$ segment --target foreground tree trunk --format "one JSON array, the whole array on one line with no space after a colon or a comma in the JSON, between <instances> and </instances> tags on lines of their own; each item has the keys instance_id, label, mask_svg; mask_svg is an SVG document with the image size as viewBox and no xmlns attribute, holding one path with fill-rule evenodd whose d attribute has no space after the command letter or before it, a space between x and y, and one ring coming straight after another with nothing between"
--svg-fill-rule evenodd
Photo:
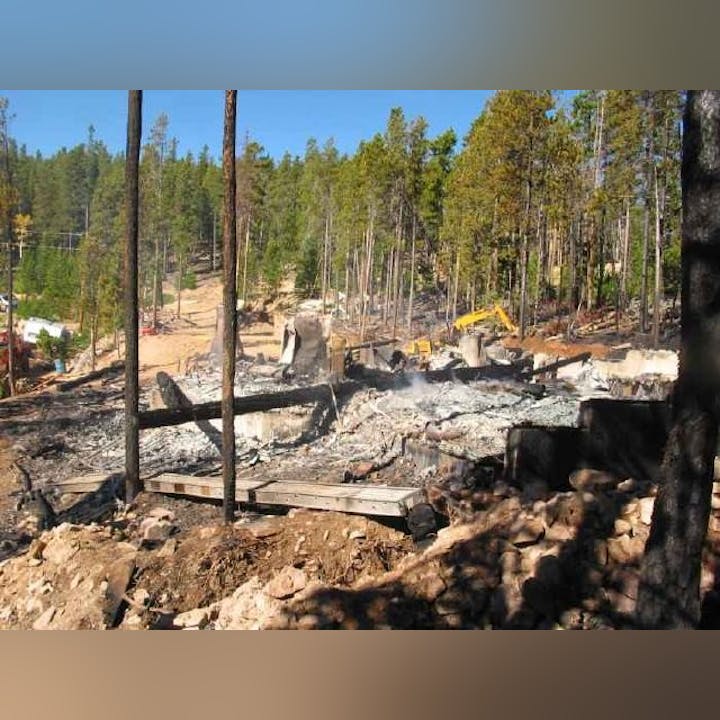
<instances>
[{"instance_id":1,"label":"foreground tree trunk","mask_svg":"<svg viewBox=\"0 0 720 720\"><path fill-rule=\"evenodd\" d=\"M223 498L224 517L226 522L233 522L235 513L235 492L236 488L235 465L234 394L237 326L236 245L236 176L235 167L236 127L236 108L237 90L227 90L225 96L223 154L224 203L223 252L223 348L222 415L222 457L224 493Z\"/></svg>"},{"instance_id":2,"label":"foreground tree trunk","mask_svg":"<svg viewBox=\"0 0 720 720\"><path fill-rule=\"evenodd\" d=\"M139 474L139 428L138 409L139 387L138 371L139 367L138 346L138 217L139 195L139 163L141 126L142 90L130 90L128 98L128 116L125 181L126 185L126 210L127 214L125 252L125 316L124 320L126 341L125 350L125 468L126 476L125 485L127 501L131 501L141 489Z\"/></svg>"},{"instance_id":3,"label":"foreground tree trunk","mask_svg":"<svg viewBox=\"0 0 720 720\"><path fill-rule=\"evenodd\" d=\"M699 591L702 549L708 525L718 429L718 393L720 389L720 319L716 298L720 296L720 91L691 91L688 95L684 121L682 176L683 230L682 239L682 342L679 376L673 399L673 425L665 451L650 533L641 567L641 579L636 610L638 625L648 628L680 628L697 626L700 618Z\"/></svg>"}]
</instances>

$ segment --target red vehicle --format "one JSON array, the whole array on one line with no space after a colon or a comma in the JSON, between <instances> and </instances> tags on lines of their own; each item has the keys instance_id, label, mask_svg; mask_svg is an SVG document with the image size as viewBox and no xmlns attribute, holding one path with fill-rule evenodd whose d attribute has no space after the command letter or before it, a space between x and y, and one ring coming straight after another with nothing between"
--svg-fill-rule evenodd
<instances>
[{"instance_id":1,"label":"red vehicle","mask_svg":"<svg viewBox=\"0 0 720 720\"><path fill-rule=\"evenodd\" d=\"M29 365L30 351L27 345L17 333L13 333L14 366L15 370L25 373L29 371ZM0 331L0 374L8 372L8 335L7 330Z\"/></svg>"}]
</instances>

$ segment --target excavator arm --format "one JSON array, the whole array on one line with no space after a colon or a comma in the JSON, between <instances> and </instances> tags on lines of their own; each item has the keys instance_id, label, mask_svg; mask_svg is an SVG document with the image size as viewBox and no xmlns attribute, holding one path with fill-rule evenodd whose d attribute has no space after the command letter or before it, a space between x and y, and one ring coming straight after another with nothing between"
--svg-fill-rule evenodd
<instances>
[{"instance_id":1,"label":"excavator arm","mask_svg":"<svg viewBox=\"0 0 720 720\"><path fill-rule=\"evenodd\" d=\"M493 308L477 310L458 317L454 323L454 328L458 330L466 330L477 323L492 317L497 317L507 330L512 333L516 332L517 328L503 308L497 304Z\"/></svg>"}]
</instances>

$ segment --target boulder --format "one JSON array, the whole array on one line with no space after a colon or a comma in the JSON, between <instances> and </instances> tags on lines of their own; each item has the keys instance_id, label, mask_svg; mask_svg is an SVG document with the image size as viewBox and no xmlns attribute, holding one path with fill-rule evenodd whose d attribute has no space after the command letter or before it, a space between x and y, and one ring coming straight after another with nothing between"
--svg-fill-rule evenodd
<instances>
[{"instance_id":1,"label":"boulder","mask_svg":"<svg viewBox=\"0 0 720 720\"><path fill-rule=\"evenodd\" d=\"M569 483L575 490L587 492L591 492L612 489L618 485L619 479L612 473L586 468L572 472L569 478Z\"/></svg>"},{"instance_id":2,"label":"boulder","mask_svg":"<svg viewBox=\"0 0 720 720\"><path fill-rule=\"evenodd\" d=\"M147 517L141 522L139 530L143 541L152 542L158 542L167 540L171 534L174 528L173 524L167 520L161 519L154 517Z\"/></svg>"},{"instance_id":3,"label":"boulder","mask_svg":"<svg viewBox=\"0 0 720 720\"><path fill-rule=\"evenodd\" d=\"M308 582L305 574L302 570L289 566L285 566L278 574L264 586L263 590L267 596L277 599L283 599L291 597L304 588Z\"/></svg>"},{"instance_id":4,"label":"boulder","mask_svg":"<svg viewBox=\"0 0 720 720\"><path fill-rule=\"evenodd\" d=\"M202 629L208 624L210 613L209 608L197 608L192 610L181 613L174 617L172 622L174 627L179 628L195 628Z\"/></svg>"}]
</instances>

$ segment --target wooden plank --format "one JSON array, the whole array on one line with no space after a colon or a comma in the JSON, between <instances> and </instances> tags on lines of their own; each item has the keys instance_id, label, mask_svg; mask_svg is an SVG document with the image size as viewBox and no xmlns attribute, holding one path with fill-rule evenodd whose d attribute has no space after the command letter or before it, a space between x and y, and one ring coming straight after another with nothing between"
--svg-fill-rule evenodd
<instances>
[{"instance_id":1,"label":"wooden plank","mask_svg":"<svg viewBox=\"0 0 720 720\"><path fill-rule=\"evenodd\" d=\"M417 488L400 488L381 486L361 486L357 485L247 480L237 479L235 498L237 502L298 507L383 516L405 516L412 507L425 501L424 492ZM219 499L223 498L223 486L221 478L211 477L204 478L174 474L164 474L144 482L147 491Z\"/></svg>"},{"instance_id":2,"label":"wooden plank","mask_svg":"<svg viewBox=\"0 0 720 720\"><path fill-rule=\"evenodd\" d=\"M56 487L63 493L81 493L92 492L99 489L104 483L117 476L117 473L94 473L81 476L75 476L53 482L52 486Z\"/></svg>"}]
</instances>

